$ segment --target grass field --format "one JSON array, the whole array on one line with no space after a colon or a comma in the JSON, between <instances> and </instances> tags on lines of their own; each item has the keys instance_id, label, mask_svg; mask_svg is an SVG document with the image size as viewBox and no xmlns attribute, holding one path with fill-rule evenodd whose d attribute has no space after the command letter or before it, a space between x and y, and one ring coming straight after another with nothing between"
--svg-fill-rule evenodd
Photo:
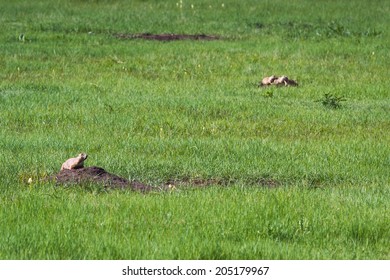
<instances>
[{"instance_id":1,"label":"grass field","mask_svg":"<svg viewBox=\"0 0 390 280\"><path fill-rule=\"evenodd\" d=\"M232 1L98 1L0 0L0 43L0 259L390 259L390 94L388 78L390 66L389 4L386 0L334 1ZM156 190L148 194L126 191L105 191L96 186L63 188L41 180L59 171L64 160L86 151L89 155L86 165L103 166L107 171L152 185ZM209 34L219 36L221 40L160 42L137 39L120 39L115 35L139 33ZM299 87L260 88L256 85L264 76L284 74L298 81ZM169 180L186 181L193 179L225 183L206 186L179 186L169 191L160 191L160 187Z\"/></svg>"}]
</instances>

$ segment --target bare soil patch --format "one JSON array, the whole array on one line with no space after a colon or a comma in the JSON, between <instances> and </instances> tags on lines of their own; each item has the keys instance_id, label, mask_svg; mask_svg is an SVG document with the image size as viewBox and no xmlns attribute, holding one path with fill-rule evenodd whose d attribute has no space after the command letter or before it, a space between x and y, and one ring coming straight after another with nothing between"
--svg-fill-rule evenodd
<instances>
[{"instance_id":1,"label":"bare soil patch","mask_svg":"<svg viewBox=\"0 0 390 280\"><path fill-rule=\"evenodd\" d=\"M149 33L133 34L122 33L118 33L113 35L116 36L114 37L121 39L143 39L147 40L166 41L188 40L204 40L208 41L215 40L219 40L220 38L219 36L202 34L153 34Z\"/></svg>"},{"instance_id":2,"label":"bare soil patch","mask_svg":"<svg viewBox=\"0 0 390 280\"><path fill-rule=\"evenodd\" d=\"M243 183L249 186L257 186L269 188L274 188L279 186L280 182L274 179L270 178L266 178L250 179L246 180L230 178L210 178L206 179L202 178L183 178L181 179L172 179L167 181L164 185L165 187L172 186L182 186L197 187L220 186L231 186L231 185Z\"/></svg>"}]
</instances>

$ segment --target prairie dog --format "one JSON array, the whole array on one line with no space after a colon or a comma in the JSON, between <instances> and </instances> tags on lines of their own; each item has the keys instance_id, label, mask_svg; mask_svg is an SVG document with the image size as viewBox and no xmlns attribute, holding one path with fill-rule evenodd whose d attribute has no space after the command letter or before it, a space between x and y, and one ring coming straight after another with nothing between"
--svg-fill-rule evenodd
<instances>
[{"instance_id":1,"label":"prairie dog","mask_svg":"<svg viewBox=\"0 0 390 280\"><path fill-rule=\"evenodd\" d=\"M263 78L261 84L259 85L264 86L269 85L273 84L273 83L277 78L276 76L272 75L273 76Z\"/></svg>"},{"instance_id":2,"label":"prairie dog","mask_svg":"<svg viewBox=\"0 0 390 280\"><path fill-rule=\"evenodd\" d=\"M78 157L68 159L62 164L61 169L62 170L66 170L82 168L84 167L84 161L87 159L88 155L84 153L82 153L77 156Z\"/></svg>"},{"instance_id":3,"label":"prairie dog","mask_svg":"<svg viewBox=\"0 0 390 280\"><path fill-rule=\"evenodd\" d=\"M291 80L286 76L282 76L280 77L274 81L274 84L278 85L282 85L289 86L289 85L294 86L298 86L298 83L296 81L292 80Z\"/></svg>"},{"instance_id":4,"label":"prairie dog","mask_svg":"<svg viewBox=\"0 0 390 280\"><path fill-rule=\"evenodd\" d=\"M278 78L274 81L274 84L279 85L283 85L287 86L289 81L288 77L286 76L282 76Z\"/></svg>"}]
</instances>

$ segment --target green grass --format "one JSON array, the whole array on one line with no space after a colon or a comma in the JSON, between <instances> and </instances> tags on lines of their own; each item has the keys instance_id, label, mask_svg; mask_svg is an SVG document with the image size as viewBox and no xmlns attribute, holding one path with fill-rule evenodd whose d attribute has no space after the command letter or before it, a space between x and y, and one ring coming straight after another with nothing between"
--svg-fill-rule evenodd
<instances>
[{"instance_id":1,"label":"green grass","mask_svg":"<svg viewBox=\"0 0 390 280\"><path fill-rule=\"evenodd\" d=\"M173 1L1 1L0 36L0 194L0 259L389 259L390 151L390 96L388 87L389 61L389 25L387 18L390 6L386 1L296 1L292 4L281 1L208 1L184 2L182 9ZM64 188L38 181L58 171L63 161L83 151L90 154L86 164L101 166L110 172L156 186L156 191L146 194L118 191L106 192L95 186L85 188ZM117 39L115 33L163 33L210 34L222 36L222 40L162 42ZM168 179L194 179L216 179L233 183L227 187L215 186L197 188L178 186L174 192L157 191ZM265 75L289 75L300 83L298 88L258 88L257 84ZM326 106L326 96L344 98L337 106ZM258 182L275 182L274 189Z\"/></svg>"},{"instance_id":2,"label":"green grass","mask_svg":"<svg viewBox=\"0 0 390 280\"><path fill-rule=\"evenodd\" d=\"M228 189L210 188L143 195L128 193L91 193L80 190L36 188L22 191L1 203L10 212L18 212L17 216L8 214L1 217L3 226L1 258L76 259L270 259L340 259L366 259L388 256L387 238L389 217L384 212L379 214L378 209L385 209L388 202L385 192L372 186L353 191L348 187L330 188L319 190L296 187L269 190L242 186ZM375 221L375 228L370 225Z\"/></svg>"}]
</instances>

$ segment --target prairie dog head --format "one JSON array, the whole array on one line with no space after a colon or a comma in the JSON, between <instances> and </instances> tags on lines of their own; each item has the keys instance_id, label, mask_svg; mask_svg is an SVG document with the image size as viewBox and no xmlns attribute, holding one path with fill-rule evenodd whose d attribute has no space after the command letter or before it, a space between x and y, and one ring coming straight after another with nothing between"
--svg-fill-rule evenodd
<instances>
[{"instance_id":1,"label":"prairie dog head","mask_svg":"<svg viewBox=\"0 0 390 280\"><path fill-rule=\"evenodd\" d=\"M78 156L78 158L81 160L79 161L83 161L87 159L88 155L85 153L80 153Z\"/></svg>"}]
</instances>

